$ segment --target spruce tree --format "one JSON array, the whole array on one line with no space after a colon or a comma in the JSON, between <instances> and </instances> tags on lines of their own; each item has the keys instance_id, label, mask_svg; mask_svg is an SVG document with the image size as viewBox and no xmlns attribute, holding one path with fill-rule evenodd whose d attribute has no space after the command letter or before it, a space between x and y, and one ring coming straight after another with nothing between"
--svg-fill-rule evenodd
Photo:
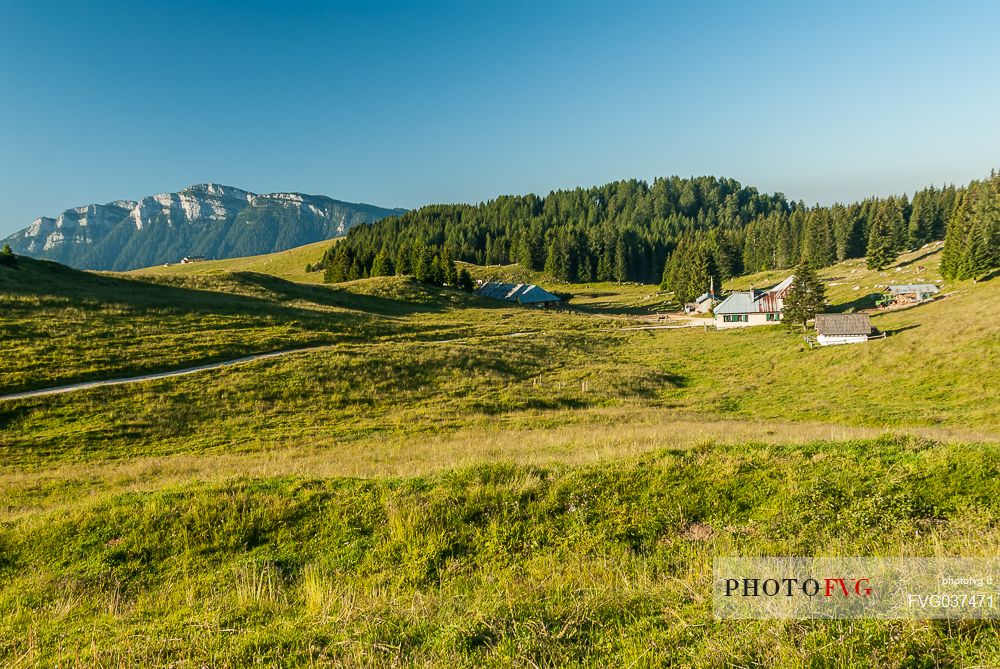
<instances>
[{"instance_id":1,"label":"spruce tree","mask_svg":"<svg viewBox=\"0 0 1000 669\"><path fill-rule=\"evenodd\" d=\"M515 247L516 262L525 270L531 270L534 266L533 252L532 247L530 233L525 232Z\"/></svg>"},{"instance_id":2,"label":"spruce tree","mask_svg":"<svg viewBox=\"0 0 1000 669\"><path fill-rule=\"evenodd\" d=\"M410 264L414 278L420 281L426 281L427 273L429 269L430 258L428 255L428 250L425 244L422 240L418 240L411 248L411 259Z\"/></svg>"},{"instance_id":3,"label":"spruce tree","mask_svg":"<svg viewBox=\"0 0 1000 669\"><path fill-rule=\"evenodd\" d=\"M13 254L12 250L9 244L5 244L0 252L0 266L13 267L17 261L17 256Z\"/></svg>"},{"instance_id":4,"label":"spruce tree","mask_svg":"<svg viewBox=\"0 0 1000 669\"><path fill-rule=\"evenodd\" d=\"M802 262L794 270L794 279L784 300L783 309L783 319L786 325L790 327L797 325L804 325L825 307L825 288L809 262Z\"/></svg>"},{"instance_id":5,"label":"spruce tree","mask_svg":"<svg viewBox=\"0 0 1000 669\"><path fill-rule=\"evenodd\" d=\"M434 285L441 286L444 282L444 274L441 262L440 256L435 254L431 260L428 271L428 275L425 281Z\"/></svg>"},{"instance_id":6,"label":"spruce tree","mask_svg":"<svg viewBox=\"0 0 1000 669\"><path fill-rule=\"evenodd\" d=\"M718 266L711 248L705 244L700 244L693 257L693 266L689 275L689 283L685 291L685 301L690 301L709 291L711 286L721 286L722 280Z\"/></svg>"},{"instance_id":7,"label":"spruce tree","mask_svg":"<svg viewBox=\"0 0 1000 669\"><path fill-rule=\"evenodd\" d=\"M615 249L613 271L613 277L616 282L620 284L628 280L629 276L628 271L628 249L625 241L623 237L619 237L615 245Z\"/></svg>"},{"instance_id":8,"label":"spruce tree","mask_svg":"<svg viewBox=\"0 0 1000 669\"><path fill-rule=\"evenodd\" d=\"M384 248L376 254L376 255L373 261L370 274L372 276L389 276L393 274L392 262L389 258L388 251Z\"/></svg>"},{"instance_id":9,"label":"spruce tree","mask_svg":"<svg viewBox=\"0 0 1000 669\"><path fill-rule=\"evenodd\" d=\"M671 285L672 255L667 257L664 265L664 269L661 277L660 288L663 291L667 291L671 290Z\"/></svg>"},{"instance_id":10,"label":"spruce tree","mask_svg":"<svg viewBox=\"0 0 1000 669\"><path fill-rule=\"evenodd\" d=\"M474 289L474 283L470 273L464 266L458 273L457 284L458 288L467 292L472 292Z\"/></svg>"},{"instance_id":11,"label":"spruce tree","mask_svg":"<svg viewBox=\"0 0 1000 669\"><path fill-rule=\"evenodd\" d=\"M912 249L919 248L930 238L930 231L933 225L933 205L929 200L928 195L922 191L914 196L908 227L908 246Z\"/></svg>"},{"instance_id":12,"label":"spruce tree","mask_svg":"<svg viewBox=\"0 0 1000 669\"><path fill-rule=\"evenodd\" d=\"M815 266L827 266L834 262L836 255L836 245L833 233L832 224L828 212L818 207L810 211L806 219L804 234L804 245L802 257Z\"/></svg>"},{"instance_id":13,"label":"spruce tree","mask_svg":"<svg viewBox=\"0 0 1000 669\"><path fill-rule=\"evenodd\" d=\"M329 283L337 283L357 278L360 272L357 268L357 264L350 249L344 243L338 243L333 250L333 256L329 260L324 273L324 282ZM354 269L353 275L352 268Z\"/></svg>"},{"instance_id":14,"label":"spruce tree","mask_svg":"<svg viewBox=\"0 0 1000 669\"><path fill-rule=\"evenodd\" d=\"M892 264L897 256L895 234L893 228L891 206L884 202L877 207L869 225L866 259L868 269L881 270Z\"/></svg>"},{"instance_id":15,"label":"spruce tree","mask_svg":"<svg viewBox=\"0 0 1000 669\"><path fill-rule=\"evenodd\" d=\"M997 256L997 234L1000 216L1000 177L994 174L989 181L979 184L973 192L974 203L965 236L965 241L959 271L959 278L979 278L1000 265L1000 260Z\"/></svg>"},{"instance_id":16,"label":"spruce tree","mask_svg":"<svg viewBox=\"0 0 1000 669\"><path fill-rule=\"evenodd\" d=\"M453 287L457 285L458 277L458 272L455 263L447 246L442 249L441 256L441 265L443 284Z\"/></svg>"},{"instance_id":17,"label":"spruce tree","mask_svg":"<svg viewBox=\"0 0 1000 669\"><path fill-rule=\"evenodd\" d=\"M544 266L544 272L554 278L562 278L559 276L560 260L560 254L559 241L555 236L549 243Z\"/></svg>"},{"instance_id":18,"label":"spruce tree","mask_svg":"<svg viewBox=\"0 0 1000 669\"><path fill-rule=\"evenodd\" d=\"M401 276L404 275L411 274L413 270L411 262L411 253L410 248L406 245L401 245L397 252L394 267L396 274Z\"/></svg>"},{"instance_id":19,"label":"spruce tree","mask_svg":"<svg viewBox=\"0 0 1000 669\"><path fill-rule=\"evenodd\" d=\"M886 201L887 213L893 234L894 248L897 254L907 249L907 239L908 235L907 224L910 208L908 197L905 194L900 197L891 197Z\"/></svg>"},{"instance_id":20,"label":"spruce tree","mask_svg":"<svg viewBox=\"0 0 1000 669\"><path fill-rule=\"evenodd\" d=\"M966 241L969 225L969 205L966 193L962 193L958 197L954 211L948 223L941 260L940 269L943 276L948 279L966 278L960 275L963 257L966 247Z\"/></svg>"}]
</instances>

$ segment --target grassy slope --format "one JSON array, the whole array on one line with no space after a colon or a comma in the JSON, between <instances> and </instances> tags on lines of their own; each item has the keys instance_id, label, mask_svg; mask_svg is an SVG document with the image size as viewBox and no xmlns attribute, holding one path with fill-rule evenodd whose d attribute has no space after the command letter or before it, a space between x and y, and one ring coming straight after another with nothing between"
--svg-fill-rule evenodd
<instances>
[{"instance_id":1,"label":"grassy slope","mask_svg":"<svg viewBox=\"0 0 1000 669\"><path fill-rule=\"evenodd\" d=\"M71 382L156 371L261 352L336 342L368 342L388 335L399 338L455 335L479 323L502 332L502 323L492 328L492 306L453 291L430 289L409 279L386 278L339 286L311 286L251 272L228 272L220 275L126 278L122 275L84 273L51 263L23 258L16 268L0 268L0 334L4 342L4 364L0 371L0 393ZM461 311L457 318L440 315L473 304L479 307ZM423 316L403 320L417 313Z\"/></svg>"},{"instance_id":2,"label":"grassy slope","mask_svg":"<svg viewBox=\"0 0 1000 669\"><path fill-rule=\"evenodd\" d=\"M126 274L138 276L171 276L216 275L228 272L253 272L273 275L291 281L311 283L322 283L323 272L305 272L306 264L316 264L325 252L336 240L325 240L282 251L263 255L185 264L174 264L167 266L155 266L133 271Z\"/></svg>"},{"instance_id":3,"label":"grassy slope","mask_svg":"<svg viewBox=\"0 0 1000 669\"><path fill-rule=\"evenodd\" d=\"M599 467L549 468L485 465L427 477L381 480L295 478L239 479L207 486L195 483L146 493L125 493L7 522L0 530L5 585L0 594L0 658L19 658L22 665L179 666L568 666L926 667L995 666L1000 662L1000 626L986 622L713 622L709 592L711 556L739 554L874 554L995 556L1000 550L1000 472L994 447L886 439L789 447L740 446L661 451Z\"/></svg>"},{"instance_id":4,"label":"grassy slope","mask_svg":"<svg viewBox=\"0 0 1000 669\"><path fill-rule=\"evenodd\" d=\"M999 627L989 623L714 623L705 589L713 554L998 554L1000 548L998 388L990 380L999 363L998 328L980 306L999 297L1000 284L958 285L956 294L932 304L874 317L893 336L858 347L806 350L799 335L775 327L724 332L615 330L616 322L584 313L548 313L500 306L394 279L360 281L339 290L238 275L171 279L169 284L109 283L83 318L71 317L87 296L40 297L55 335L112 327L100 301L130 291L190 290L255 332L261 309L286 309L363 319L380 344L362 343L334 318L324 332L341 344L330 351L258 363L198 376L0 405L0 664L161 665L443 665L726 666L995 666ZM603 285L568 288L595 314L641 311L653 288ZM183 303L175 312L150 310L149 330L185 317ZM29 328L31 308L26 302L5 327ZM934 438L875 438L886 427Z\"/></svg>"}]
</instances>

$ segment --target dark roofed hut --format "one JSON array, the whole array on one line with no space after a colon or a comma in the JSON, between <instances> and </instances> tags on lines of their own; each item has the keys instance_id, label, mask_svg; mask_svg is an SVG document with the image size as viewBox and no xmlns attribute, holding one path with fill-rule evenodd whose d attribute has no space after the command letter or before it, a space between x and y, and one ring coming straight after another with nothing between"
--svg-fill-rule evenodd
<instances>
[{"instance_id":1,"label":"dark roofed hut","mask_svg":"<svg viewBox=\"0 0 1000 669\"><path fill-rule=\"evenodd\" d=\"M872 328L868 314L817 314L815 318L815 326L817 333L817 342L821 345L836 345L866 342L871 334Z\"/></svg>"},{"instance_id":2,"label":"dark roofed hut","mask_svg":"<svg viewBox=\"0 0 1000 669\"><path fill-rule=\"evenodd\" d=\"M544 308L555 306L561 302L560 298L533 284L519 284L495 282L489 282L482 285L476 292L478 296L512 302L523 305Z\"/></svg>"}]
</instances>

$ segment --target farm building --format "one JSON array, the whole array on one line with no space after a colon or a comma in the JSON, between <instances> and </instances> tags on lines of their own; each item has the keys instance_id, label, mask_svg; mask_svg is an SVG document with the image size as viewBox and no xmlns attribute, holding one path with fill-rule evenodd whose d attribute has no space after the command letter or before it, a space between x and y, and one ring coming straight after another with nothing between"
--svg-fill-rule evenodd
<instances>
[{"instance_id":1,"label":"farm building","mask_svg":"<svg viewBox=\"0 0 1000 669\"><path fill-rule=\"evenodd\" d=\"M888 286L888 296L893 304L899 305L904 304L915 304L929 299L939 292L939 288L935 284L916 284L894 285Z\"/></svg>"},{"instance_id":2,"label":"farm building","mask_svg":"<svg viewBox=\"0 0 1000 669\"><path fill-rule=\"evenodd\" d=\"M520 284L493 282L487 282L476 291L477 295L492 299L503 300L523 305L544 308L555 306L561 302L560 298L533 284Z\"/></svg>"},{"instance_id":3,"label":"farm building","mask_svg":"<svg viewBox=\"0 0 1000 669\"><path fill-rule=\"evenodd\" d=\"M684 312L689 314L694 313L708 313L710 312L715 301L712 295L708 293L704 293L693 302L688 303L684 305Z\"/></svg>"},{"instance_id":4,"label":"farm building","mask_svg":"<svg viewBox=\"0 0 1000 669\"><path fill-rule=\"evenodd\" d=\"M815 327L817 334L817 342L823 346L834 345L862 343L867 341L872 331L871 323L868 314L817 314L815 318Z\"/></svg>"},{"instance_id":5,"label":"farm building","mask_svg":"<svg viewBox=\"0 0 1000 669\"><path fill-rule=\"evenodd\" d=\"M795 277L790 276L774 287L765 291L755 290L734 292L712 309L715 316L716 326L721 329L759 325L771 325L780 323L783 309L784 299Z\"/></svg>"},{"instance_id":6,"label":"farm building","mask_svg":"<svg viewBox=\"0 0 1000 669\"><path fill-rule=\"evenodd\" d=\"M206 261L206 258L203 256L185 256L181 261L182 264L187 264Z\"/></svg>"}]
</instances>

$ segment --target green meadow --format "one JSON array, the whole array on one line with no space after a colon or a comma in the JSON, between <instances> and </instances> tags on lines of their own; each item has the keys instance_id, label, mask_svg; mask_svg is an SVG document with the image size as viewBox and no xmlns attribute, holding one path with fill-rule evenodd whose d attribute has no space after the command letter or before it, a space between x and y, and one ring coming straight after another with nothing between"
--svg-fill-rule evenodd
<instances>
[{"instance_id":1,"label":"green meadow","mask_svg":"<svg viewBox=\"0 0 1000 669\"><path fill-rule=\"evenodd\" d=\"M538 282L569 299L557 312L518 308L396 276L331 286L307 284L294 261L191 265L126 275L84 273L24 258L15 268L0 267L1 393L174 369L264 352L315 346L324 348L189 375L0 403L0 665L13 667L242 666L934 667L1000 666L1000 624L987 621L714 621L711 608L711 559L729 555L1000 556L1000 322L985 306L1000 299L1000 281L945 283L942 298L916 307L874 315L871 322L888 336L857 346L810 349L799 332L778 327L719 332L705 328L645 329L662 323L637 319L675 306L656 286ZM925 248L876 273L853 261L822 270L833 310L859 309L887 282L938 279L939 249ZM770 285L784 276L743 276L733 287ZM479 276L501 276L513 268L474 268Z\"/></svg>"}]
</instances>

